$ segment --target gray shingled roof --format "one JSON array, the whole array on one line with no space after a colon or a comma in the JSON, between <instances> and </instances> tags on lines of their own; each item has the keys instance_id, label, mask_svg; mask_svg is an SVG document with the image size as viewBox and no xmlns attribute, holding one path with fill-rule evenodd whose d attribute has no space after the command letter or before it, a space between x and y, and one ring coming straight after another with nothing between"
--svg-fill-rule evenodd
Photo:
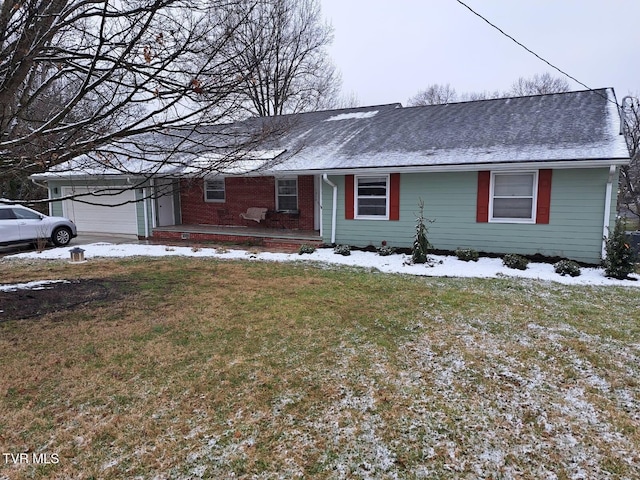
<instances>
[{"instance_id":1,"label":"gray shingled roof","mask_svg":"<svg viewBox=\"0 0 640 480\"><path fill-rule=\"evenodd\" d=\"M292 118L291 130L276 145L295 153L275 168L279 170L320 170L415 166L435 166L557 161L581 162L587 160L628 161L628 152L623 136L619 134L619 120L613 89L477 101L418 107L400 108L396 105L298 115L298 123ZM331 121L326 120L341 114L346 117L351 112L354 118ZM366 118L366 112L378 112Z\"/></svg>"},{"instance_id":2,"label":"gray shingled roof","mask_svg":"<svg viewBox=\"0 0 640 480\"><path fill-rule=\"evenodd\" d=\"M242 173L260 167L261 173L326 173L338 170L381 169L479 169L498 164L556 162L575 167L628 163L629 155L623 136L619 134L619 119L613 89L596 90L405 108L396 104L307 113L268 118L255 118L229 125L200 126L194 130L149 133L143 150L133 139L115 149L117 161L92 167L97 157L84 156L56 169L66 175L120 175L156 171L158 162L187 131L190 154L175 157L158 172L167 175L189 175L199 170L184 165L200 166L221 157L219 146L231 141L261 138L243 167L231 160L227 174ZM265 131L270 133L265 139L254 134ZM56 176L55 171L34 177Z\"/></svg>"}]
</instances>

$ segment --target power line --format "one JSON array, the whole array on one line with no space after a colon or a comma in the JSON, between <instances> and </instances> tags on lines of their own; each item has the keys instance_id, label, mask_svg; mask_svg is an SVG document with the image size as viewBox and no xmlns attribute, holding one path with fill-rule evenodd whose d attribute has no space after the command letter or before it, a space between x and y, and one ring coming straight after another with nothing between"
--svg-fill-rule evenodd
<instances>
[{"instance_id":1,"label":"power line","mask_svg":"<svg viewBox=\"0 0 640 480\"><path fill-rule=\"evenodd\" d=\"M576 78L561 69L539 55L504 31L499 27L477 12L461 0L455 0L460 4L466 8L475 15L515 43L551 67L572 80L584 87L588 90L598 94L604 98L620 107L616 100L614 101L580 81Z\"/></svg>"}]
</instances>

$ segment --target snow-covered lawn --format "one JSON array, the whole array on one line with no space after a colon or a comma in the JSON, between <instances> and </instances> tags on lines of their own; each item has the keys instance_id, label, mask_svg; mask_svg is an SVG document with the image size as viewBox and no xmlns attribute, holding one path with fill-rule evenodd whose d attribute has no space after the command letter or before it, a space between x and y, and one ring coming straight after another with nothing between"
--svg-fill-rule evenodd
<instances>
[{"instance_id":1,"label":"snow-covered lawn","mask_svg":"<svg viewBox=\"0 0 640 480\"><path fill-rule=\"evenodd\" d=\"M434 266L410 265L405 255L385 256L355 251L345 258L325 248L308 255L168 246L92 244L82 246L88 263L68 266L69 248L15 255L0 262L15 282L0 289L3 295L20 288L46 288L44 282L25 282L33 278L100 278L121 288L122 296L68 312L53 313L41 321L0 322L0 411L6 450L57 453L62 461L46 470L33 465L5 466L7 474L22 478L118 478L367 479L496 478L511 479L640 479L640 288L603 288L607 285L637 287L640 282L608 280L600 269L583 269L580 278L560 277L549 264L530 264L526 271L505 269L498 258L466 263L451 257L432 256ZM175 258L103 262L97 258L144 256ZM244 262L211 262L204 258L240 259ZM324 268L331 263L361 268ZM382 275L366 269L408 275ZM491 280L443 277L485 277Z\"/></svg>"},{"instance_id":2,"label":"snow-covered lawn","mask_svg":"<svg viewBox=\"0 0 640 480\"><path fill-rule=\"evenodd\" d=\"M603 285L640 287L640 282L631 280L617 280L605 277L602 268L582 268L579 277L562 276L554 272L553 265L544 263L530 263L525 271L506 268L499 258L481 258L476 262L462 262L454 256L443 256L431 255L431 266L410 264L410 256L399 254L384 257L372 252L354 251L348 256L336 255L331 248L318 249L313 253L304 255L221 248L201 248L174 246L131 244L94 243L80 246L83 250L86 258L148 256L154 257L173 256L209 257L225 259L240 259L282 262L301 261L323 262L329 264L353 266L376 269L382 272L438 277L471 277L480 278L517 277L552 281L565 284L584 285ZM40 259L70 259L69 248L56 248L40 252L29 252L13 255L5 258ZM638 274L631 277L638 279Z\"/></svg>"}]
</instances>

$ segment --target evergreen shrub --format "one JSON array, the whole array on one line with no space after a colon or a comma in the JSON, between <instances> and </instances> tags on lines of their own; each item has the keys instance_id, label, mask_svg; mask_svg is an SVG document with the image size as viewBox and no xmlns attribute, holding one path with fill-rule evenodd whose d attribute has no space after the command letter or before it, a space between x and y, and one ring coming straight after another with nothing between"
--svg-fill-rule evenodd
<instances>
[{"instance_id":1,"label":"evergreen shrub","mask_svg":"<svg viewBox=\"0 0 640 480\"><path fill-rule=\"evenodd\" d=\"M569 260L562 260L554 264L554 268L555 272L563 276L568 275L572 277L578 277L581 273L580 266L576 262Z\"/></svg>"},{"instance_id":2,"label":"evergreen shrub","mask_svg":"<svg viewBox=\"0 0 640 480\"><path fill-rule=\"evenodd\" d=\"M630 273L635 271L636 256L626 237L621 219L617 218L613 233L607 238L605 248L606 252L606 256L603 262L605 270L605 276L618 279L626 279Z\"/></svg>"},{"instance_id":3,"label":"evergreen shrub","mask_svg":"<svg viewBox=\"0 0 640 480\"><path fill-rule=\"evenodd\" d=\"M307 244L302 244L299 248L298 253L299 255L306 254L311 254L315 252L315 247L311 245Z\"/></svg>"},{"instance_id":4,"label":"evergreen shrub","mask_svg":"<svg viewBox=\"0 0 640 480\"><path fill-rule=\"evenodd\" d=\"M456 256L459 260L469 262L467 261L472 261L476 262L479 258L479 254L476 250L468 248L460 248L455 251Z\"/></svg>"},{"instance_id":5,"label":"evergreen shrub","mask_svg":"<svg viewBox=\"0 0 640 480\"><path fill-rule=\"evenodd\" d=\"M387 256L391 255L395 253L395 248L390 246L384 245L376 248L378 255L383 256Z\"/></svg>"},{"instance_id":6,"label":"evergreen shrub","mask_svg":"<svg viewBox=\"0 0 640 480\"><path fill-rule=\"evenodd\" d=\"M527 266L529 262L527 259L522 256L515 254L506 254L503 258L503 264L509 268L522 270L526 270Z\"/></svg>"},{"instance_id":7,"label":"evergreen shrub","mask_svg":"<svg viewBox=\"0 0 640 480\"><path fill-rule=\"evenodd\" d=\"M424 216L424 201L420 198L418 203L419 209L419 214L417 215L416 232L414 239L412 250L412 262L418 264L423 264L428 262L428 252L431 247L427 237L428 230L426 226L427 221Z\"/></svg>"},{"instance_id":8,"label":"evergreen shrub","mask_svg":"<svg viewBox=\"0 0 640 480\"><path fill-rule=\"evenodd\" d=\"M334 253L337 254L345 256L349 256L350 254L350 247L349 245L339 244L341 245L336 245L334 248Z\"/></svg>"}]
</instances>

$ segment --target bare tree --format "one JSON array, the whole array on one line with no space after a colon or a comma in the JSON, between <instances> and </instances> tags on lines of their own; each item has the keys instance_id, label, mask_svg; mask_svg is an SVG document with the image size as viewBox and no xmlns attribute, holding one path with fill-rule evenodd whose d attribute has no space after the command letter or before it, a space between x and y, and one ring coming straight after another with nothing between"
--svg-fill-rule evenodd
<instances>
[{"instance_id":1,"label":"bare tree","mask_svg":"<svg viewBox=\"0 0 640 480\"><path fill-rule=\"evenodd\" d=\"M336 98L332 101L325 106L330 109L343 109L356 108L361 106L360 100L356 92L352 91L347 94L343 94Z\"/></svg>"},{"instance_id":2,"label":"bare tree","mask_svg":"<svg viewBox=\"0 0 640 480\"><path fill-rule=\"evenodd\" d=\"M625 207L628 213L640 219L640 100L638 97L626 96L622 100L620 109L624 135L629 149L631 161L629 165L626 165L621 168L620 189L619 201L620 205Z\"/></svg>"},{"instance_id":3,"label":"bare tree","mask_svg":"<svg viewBox=\"0 0 640 480\"><path fill-rule=\"evenodd\" d=\"M506 94L516 96L521 96L545 94L560 93L569 91L570 87L568 82L564 78L551 76L549 73L544 73L539 75L537 74L530 78L521 77L512 84L511 89Z\"/></svg>"},{"instance_id":4,"label":"bare tree","mask_svg":"<svg viewBox=\"0 0 640 480\"><path fill-rule=\"evenodd\" d=\"M432 84L425 89L419 92L413 97L408 100L408 105L413 106L436 105L450 103L457 101L457 94L455 89L448 84Z\"/></svg>"},{"instance_id":5,"label":"bare tree","mask_svg":"<svg viewBox=\"0 0 640 480\"><path fill-rule=\"evenodd\" d=\"M459 101L473 101L503 98L507 95L499 90L492 91L484 90L485 91L469 92L465 92L460 95Z\"/></svg>"},{"instance_id":6,"label":"bare tree","mask_svg":"<svg viewBox=\"0 0 640 480\"><path fill-rule=\"evenodd\" d=\"M120 0L0 0L0 178L4 184L84 155L107 168L126 168L114 160L116 153L149 161L148 172L157 172L172 157L179 162L185 146L194 147L203 137L189 134L199 126L228 118L237 110L238 94L246 79L258 74L257 66L266 52L243 64L242 71L228 54L231 44L239 55L246 53L236 43L260 0L142 0L124 2ZM154 133L169 129L175 133L174 140L160 153Z\"/></svg>"},{"instance_id":7,"label":"bare tree","mask_svg":"<svg viewBox=\"0 0 640 480\"><path fill-rule=\"evenodd\" d=\"M539 75L535 75L529 78L521 77L513 83L510 90L503 92L497 90L493 91L465 92L459 95L455 89L448 84L433 84L421 91L413 97L408 100L408 106L432 105L443 104L461 101L473 101L491 99L504 98L512 96L522 96L566 92L570 89L567 81L561 78L553 77L547 73Z\"/></svg>"},{"instance_id":8,"label":"bare tree","mask_svg":"<svg viewBox=\"0 0 640 480\"><path fill-rule=\"evenodd\" d=\"M236 68L246 73L242 76L242 90L240 99L247 112L261 116L268 116L316 110L331 105L336 100L340 85L340 79L325 50L332 40L332 28L322 20L319 0L258 0L256 5L250 0L244 0L236 15L249 19L237 31L227 53ZM232 22L238 23L236 18Z\"/></svg>"}]
</instances>

